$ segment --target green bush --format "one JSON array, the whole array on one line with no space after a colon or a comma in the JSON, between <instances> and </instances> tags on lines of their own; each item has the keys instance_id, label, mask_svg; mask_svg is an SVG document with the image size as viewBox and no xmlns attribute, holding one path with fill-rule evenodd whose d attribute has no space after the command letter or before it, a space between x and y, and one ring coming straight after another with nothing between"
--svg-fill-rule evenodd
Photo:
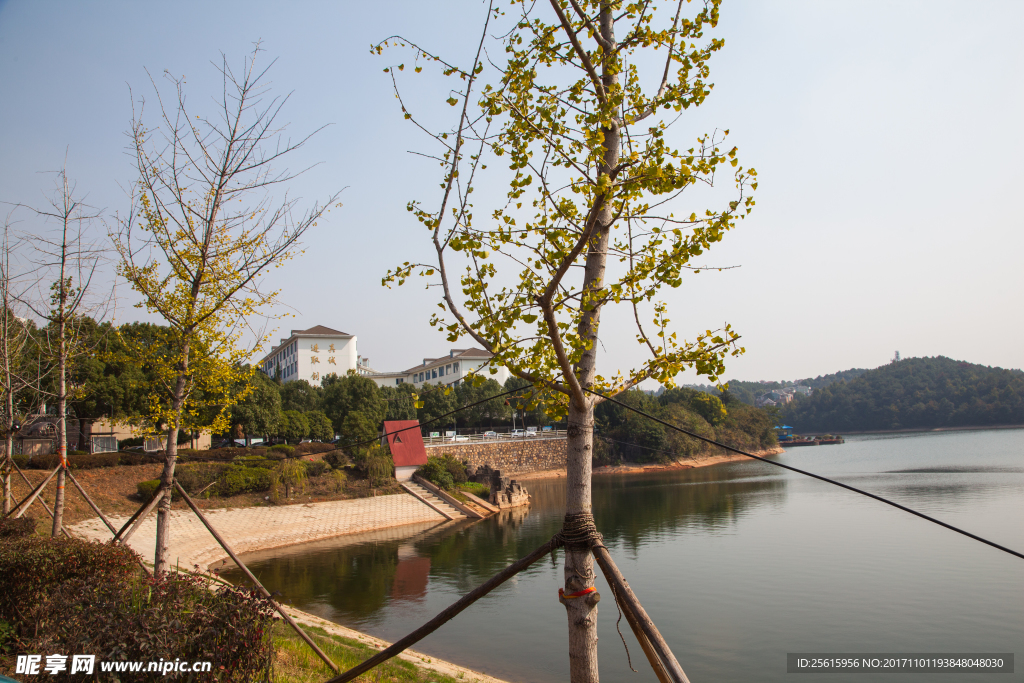
<instances>
[{"instance_id":1,"label":"green bush","mask_svg":"<svg viewBox=\"0 0 1024 683\"><path fill-rule=\"evenodd\" d=\"M104 467L112 467L119 464L120 454L116 453L103 453L93 454L77 451L73 451L68 453L68 462L69 468L74 470L85 469L92 469ZM57 467L59 463L59 456L55 453L45 455L35 455L26 463L28 467L36 469L51 470Z\"/></svg>"},{"instance_id":2,"label":"green bush","mask_svg":"<svg viewBox=\"0 0 1024 683\"><path fill-rule=\"evenodd\" d=\"M154 479L141 482L137 484L137 492L139 497L145 500L149 500L155 494L161 483L160 479Z\"/></svg>"},{"instance_id":3,"label":"green bush","mask_svg":"<svg viewBox=\"0 0 1024 683\"><path fill-rule=\"evenodd\" d=\"M11 457L19 469L26 469L29 464L29 456L22 454L16 454Z\"/></svg>"},{"instance_id":4,"label":"green bush","mask_svg":"<svg viewBox=\"0 0 1024 683\"><path fill-rule=\"evenodd\" d=\"M295 452L304 455L311 454L324 453L337 449L334 445L326 443L312 442L307 442L305 443L301 443L295 446Z\"/></svg>"},{"instance_id":5,"label":"green bush","mask_svg":"<svg viewBox=\"0 0 1024 683\"><path fill-rule=\"evenodd\" d=\"M292 456L295 452L295 447L285 444L280 444L269 447L268 451L272 452L276 452L283 453L287 456Z\"/></svg>"},{"instance_id":6,"label":"green bush","mask_svg":"<svg viewBox=\"0 0 1024 683\"><path fill-rule=\"evenodd\" d=\"M331 469L329 464L321 460L317 461L305 462L307 476L312 477L316 477L322 475Z\"/></svg>"},{"instance_id":7,"label":"green bush","mask_svg":"<svg viewBox=\"0 0 1024 683\"><path fill-rule=\"evenodd\" d=\"M37 522L35 518L31 517L25 517L17 518L9 517L0 519L0 539L30 536L34 534Z\"/></svg>"},{"instance_id":8,"label":"green bush","mask_svg":"<svg viewBox=\"0 0 1024 683\"><path fill-rule=\"evenodd\" d=\"M345 472L341 470L332 470L329 476L332 481L335 491L340 493L345 487L347 480L347 476Z\"/></svg>"},{"instance_id":9,"label":"green bush","mask_svg":"<svg viewBox=\"0 0 1024 683\"><path fill-rule=\"evenodd\" d=\"M230 496L248 492L259 492L268 491L272 486L271 470L260 467L249 467L232 464L220 474L217 486L218 494L222 496Z\"/></svg>"},{"instance_id":10,"label":"green bush","mask_svg":"<svg viewBox=\"0 0 1024 683\"><path fill-rule=\"evenodd\" d=\"M440 456L428 456L428 463L420 467L416 473L442 489L455 490L456 484L467 481L465 466L452 456L447 454ZM461 473L461 481L457 480L455 473Z\"/></svg>"},{"instance_id":11,"label":"green bush","mask_svg":"<svg viewBox=\"0 0 1024 683\"><path fill-rule=\"evenodd\" d=\"M80 540L34 536L9 538L0 543L0 618L12 622L21 621L17 611L39 604L59 584L72 579L88 579L101 583L124 581L136 572L138 556L130 548Z\"/></svg>"},{"instance_id":12,"label":"green bush","mask_svg":"<svg viewBox=\"0 0 1024 683\"><path fill-rule=\"evenodd\" d=\"M2 636L21 654L92 654L105 661L148 661L184 659L212 662L212 672L189 676L192 681L263 681L269 673L274 651L269 636L272 625L272 607L254 592L224 586L213 592L206 580L170 572L156 579L139 575L138 556L128 548L78 540L34 537L0 542L0 621L9 624ZM45 680L70 681L80 679L66 671Z\"/></svg>"},{"instance_id":13,"label":"green bush","mask_svg":"<svg viewBox=\"0 0 1024 683\"><path fill-rule=\"evenodd\" d=\"M208 487L219 480L222 473L228 468L228 464L218 463L188 463L177 467L175 471L175 477L184 490L191 495L205 489L209 492L213 492Z\"/></svg>"},{"instance_id":14,"label":"green bush","mask_svg":"<svg viewBox=\"0 0 1024 683\"><path fill-rule=\"evenodd\" d=\"M118 464L124 466L134 466L156 462L157 459L144 455L144 454L132 452L133 453L118 453Z\"/></svg>"}]
</instances>

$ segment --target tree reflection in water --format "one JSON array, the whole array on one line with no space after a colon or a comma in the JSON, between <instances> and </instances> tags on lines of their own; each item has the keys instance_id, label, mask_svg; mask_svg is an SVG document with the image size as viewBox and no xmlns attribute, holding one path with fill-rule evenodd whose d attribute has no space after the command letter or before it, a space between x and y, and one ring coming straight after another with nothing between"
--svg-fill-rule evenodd
<instances>
[{"instance_id":1,"label":"tree reflection in water","mask_svg":"<svg viewBox=\"0 0 1024 683\"><path fill-rule=\"evenodd\" d=\"M246 562L265 585L289 604L333 620L357 627L379 625L388 602L423 601L433 580L458 593L467 592L516 559L532 551L560 529L564 501L564 479L530 480L531 506L506 511L482 521L400 527L371 535L360 535L247 555ZM595 475L593 500L597 525L609 545L620 544L634 554L643 544L656 542L680 528L694 525L704 530L726 529L747 509L762 504L780 504L785 497L785 480L768 470L753 470L748 467L720 466L629 475ZM244 581L238 570L227 570L222 574L233 583Z\"/></svg>"}]
</instances>

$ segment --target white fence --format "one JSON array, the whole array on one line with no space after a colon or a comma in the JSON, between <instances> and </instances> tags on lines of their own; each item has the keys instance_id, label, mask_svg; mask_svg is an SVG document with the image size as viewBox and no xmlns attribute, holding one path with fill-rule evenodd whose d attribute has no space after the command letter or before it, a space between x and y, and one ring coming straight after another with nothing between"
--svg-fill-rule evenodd
<instances>
[{"instance_id":1,"label":"white fence","mask_svg":"<svg viewBox=\"0 0 1024 683\"><path fill-rule=\"evenodd\" d=\"M465 443L522 441L533 441L547 439L566 439L566 430L548 430L548 431L504 433L461 435L447 433L436 436L427 436L423 438L424 444L428 446L447 445Z\"/></svg>"}]
</instances>

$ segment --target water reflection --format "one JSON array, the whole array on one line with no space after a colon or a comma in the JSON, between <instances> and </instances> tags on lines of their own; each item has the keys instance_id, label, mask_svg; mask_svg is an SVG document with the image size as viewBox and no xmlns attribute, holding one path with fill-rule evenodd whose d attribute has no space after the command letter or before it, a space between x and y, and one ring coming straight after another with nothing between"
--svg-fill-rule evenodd
<instances>
[{"instance_id":1,"label":"water reflection","mask_svg":"<svg viewBox=\"0 0 1024 683\"><path fill-rule=\"evenodd\" d=\"M506 511L485 520L427 527L416 525L247 555L246 562L266 586L291 604L345 624L364 627L380 624L383 610L389 603L422 602L434 581L460 594L472 589L502 568L535 549L559 530L564 508L564 479L530 481L531 506ZM594 477L594 506L596 522L607 544L619 544L633 552L645 544L692 526L707 530L726 528L748 509L784 501L786 480L736 468L718 467L635 475L601 475ZM238 570L222 572L230 581L244 581Z\"/></svg>"}]
</instances>

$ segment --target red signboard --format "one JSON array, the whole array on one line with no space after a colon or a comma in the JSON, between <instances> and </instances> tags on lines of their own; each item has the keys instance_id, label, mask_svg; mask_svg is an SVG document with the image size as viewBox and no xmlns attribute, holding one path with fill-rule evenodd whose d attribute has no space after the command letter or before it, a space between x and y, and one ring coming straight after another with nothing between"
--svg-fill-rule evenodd
<instances>
[{"instance_id":1,"label":"red signboard","mask_svg":"<svg viewBox=\"0 0 1024 683\"><path fill-rule=\"evenodd\" d=\"M427 456L419 425L418 420L405 420L403 421L384 421L384 428L393 458L394 463L396 467L425 465L427 461Z\"/></svg>"}]
</instances>

